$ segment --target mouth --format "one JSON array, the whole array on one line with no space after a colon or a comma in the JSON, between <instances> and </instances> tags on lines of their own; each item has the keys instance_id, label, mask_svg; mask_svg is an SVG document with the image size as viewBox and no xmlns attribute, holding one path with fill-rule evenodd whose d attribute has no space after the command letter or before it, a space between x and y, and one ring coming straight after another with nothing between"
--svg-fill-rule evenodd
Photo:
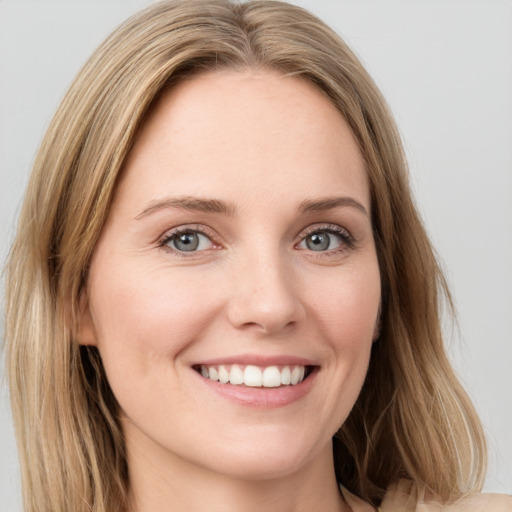
<instances>
[{"instance_id":1,"label":"mouth","mask_svg":"<svg viewBox=\"0 0 512 512\"><path fill-rule=\"evenodd\" d=\"M255 388L280 388L299 385L310 377L319 367L310 365L276 365L264 366L232 364L217 364L213 365L200 364L192 366L194 370L206 379L228 385Z\"/></svg>"}]
</instances>

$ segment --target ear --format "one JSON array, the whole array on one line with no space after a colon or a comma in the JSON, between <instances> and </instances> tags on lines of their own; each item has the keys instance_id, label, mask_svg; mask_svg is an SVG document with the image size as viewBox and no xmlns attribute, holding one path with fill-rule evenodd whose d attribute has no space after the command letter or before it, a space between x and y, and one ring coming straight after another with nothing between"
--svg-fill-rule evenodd
<instances>
[{"instance_id":1,"label":"ear","mask_svg":"<svg viewBox=\"0 0 512 512\"><path fill-rule=\"evenodd\" d=\"M79 345L97 346L97 338L93 318L91 313L86 291L83 291L80 297L79 306L74 332L74 336Z\"/></svg>"},{"instance_id":2,"label":"ear","mask_svg":"<svg viewBox=\"0 0 512 512\"><path fill-rule=\"evenodd\" d=\"M376 324L372 337L372 342L375 343L378 339L380 335L380 325L378 324Z\"/></svg>"}]
</instances>

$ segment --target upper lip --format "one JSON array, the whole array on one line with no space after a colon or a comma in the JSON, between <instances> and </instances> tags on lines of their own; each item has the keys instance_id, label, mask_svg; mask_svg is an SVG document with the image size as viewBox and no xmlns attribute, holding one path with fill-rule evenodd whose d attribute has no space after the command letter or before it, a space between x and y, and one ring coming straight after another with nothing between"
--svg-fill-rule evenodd
<instances>
[{"instance_id":1,"label":"upper lip","mask_svg":"<svg viewBox=\"0 0 512 512\"><path fill-rule=\"evenodd\" d=\"M210 359L203 360L195 362L192 366L202 365L207 366L222 365L232 365L236 364L243 365L252 365L262 367L281 365L300 366L318 366L318 363L310 359L291 355L277 355L273 356L265 355L246 354L244 355L235 355L223 357L217 357Z\"/></svg>"}]
</instances>

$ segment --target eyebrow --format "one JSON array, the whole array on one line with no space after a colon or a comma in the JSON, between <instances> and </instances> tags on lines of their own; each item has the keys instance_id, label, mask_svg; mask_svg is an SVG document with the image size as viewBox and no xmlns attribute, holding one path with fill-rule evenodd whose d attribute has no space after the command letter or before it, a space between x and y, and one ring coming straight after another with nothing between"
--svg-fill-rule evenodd
<instances>
[{"instance_id":1,"label":"eyebrow","mask_svg":"<svg viewBox=\"0 0 512 512\"><path fill-rule=\"evenodd\" d=\"M198 212L220 214L228 216L235 216L236 212L236 207L231 203L220 200L214 199L186 196L172 197L151 201L148 206L137 215L134 219L139 220L159 210L170 208L178 208L194 212Z\"/></svg>"},{"instance_id":2,"label":"eyebrow","mask_svg":"<svg viewBox=\"0 0 512 512\"><path fill-rule=\"evenodd\" d=\"M355 208L367 216L369 215L365 207L359 202L353 198L349 197L329 197L316 200L305 200L300 204L298 209L299 213L316 212L328 211L340 207L351 207Z\"/></svg>"},{"instance_id":3,"label":"eyebrow","mask_svg":"<svg viewBox=\"0 0 512 512\"><path fill-rule=\"evenodd\" d=\"M219 214L232 217L236 216L237 208L233 203L215 199L187 196L181 196L179 197L170 197L151 201L148 206L135 217L135 220L139 220L162 209L175 208L196 212ZM303 201L298 208L298 213L304 213L328 211L340 207L351 207L355 208L367 216L368 212L362 204L356 200L350 197L329 197L320 199Z\"/></svg>"}]
</instances>

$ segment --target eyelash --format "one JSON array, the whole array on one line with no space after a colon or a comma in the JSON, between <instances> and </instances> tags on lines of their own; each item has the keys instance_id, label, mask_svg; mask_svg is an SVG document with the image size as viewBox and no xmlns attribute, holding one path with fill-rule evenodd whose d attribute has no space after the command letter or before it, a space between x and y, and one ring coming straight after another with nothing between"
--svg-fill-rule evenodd
<instances>
[{"instance_id":1,"label":"eyelash","mask_svg":"<svg viewBox=\"0 0 512 512\"><path fill-rule=\"evenodd\" d=\"M215 247L221 247L212 240L215 236L214 232L206 229L202 226L196 225L198 226L181 226L173 229L165 233L160 240L158 244L162 249L179 257L190 258L195 256L199 253L204 252L204 250L200 251L190 251L190 254L185 251L180 251L167 245L168 244L181 235L190 233L202 235L208 238Z\"/></svg>"},{"instance_id":2,"label":"eyelash","mask_svg":"<svg viewBox=\"0 0 512 512\"><path fill-rule=\"evenodd\" d=\"M337 225L333 224L326 224L324 225L315 225L308 228L302 233L300 243L302 243L307 237L317 233L326 233L339 236L341 242L339 248L323 251L310 251L314 257L325 257L334 256L351 249L355 248L355 240L348 230Z\"/></svg>"},{"instance_id":3,"label":"eyelash","mask_svg":"<svg viewBox=\"0 0 512 512\"><path fill-rule=\"evenodd\" d=\"M317 233L326 233L339 236L342 245L338 248L324 251L318 251L308 250L316 257L323 257L335 255L355 247L355 242L354 238L346 229L334 224L326 224L324 225L317 225L311 226L302 233L300 240L295 246L303 242L307 237ZM204 228L204 226L183 226L175 228L167 232L163 235L158 243L159 247L179 257L189 258L194 257L208 249L187 252L177 250L167 245L181 235L191 233L202 235L208 238L215 248L221 247L212 240L215 236L214 232Z\"/></svg>"}]
</instances>

